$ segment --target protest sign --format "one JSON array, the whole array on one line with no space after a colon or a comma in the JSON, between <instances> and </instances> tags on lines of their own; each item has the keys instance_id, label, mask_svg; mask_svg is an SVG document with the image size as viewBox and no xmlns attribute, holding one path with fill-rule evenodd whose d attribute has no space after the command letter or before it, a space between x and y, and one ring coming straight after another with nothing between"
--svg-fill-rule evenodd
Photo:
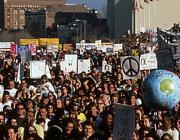
<instances>
[{"instance_id":1,"label":"protest sign","mask_svg":"<svg viewBox=\"0 0 180 140\"><path fill-rule=\"evenodd\" d=\"M107 63L106 61L102 61L102 72L106 73L106 72L110 71L108 72L112 72L112 65L108 64Z\"/></svg>"},{"instance_id":2,"label":"protest sign","mask_svg":"<svg viewBox=\"0 0 180 140\"><path fill-rule=\"evenodd\" d=\"M135 109L132 107L128 105L119 104L115 104L114 106L115 112L114 120L113 131L113 140L133 140L133 135L135 123Z\"/></svg>"},{"instance_id":3,"label":"protest sign","mask_svg":"<svg viewBox=\"0 0 180 140\"><path fill-rule=\"evenodd\" d=\"M80 59L82 60L78 60L78 74L82 72L86 72L86 73L90 72L90 59Z\"/></svg>"},{"instance_id":4,"label":"protest sign","mask_svg":"<svg viewBox=\"0 0 180 140\"><path fill-rule=\"evenodd\" d=\"M39 43L38 44L38 39L20 39L19 41L19 45L28 45L35 44L37 47Z\"/></svg>"},{"instance_id":5,"label":"protest sign","mask_svg":"<svg viewBox=\"0 0 180 140\"><path fill-rule=\"evenodd\" d=\"M174 71L174 66L172 57L170 49L166 48L168 49L163 49L159 50L156 52L158 64L158 69L163 69L171 71Z\"/></svg>"},{"instance_id":6,"label":"protest sign","mask_svg":"<svg viewBox=\"0 0 180 140\"><path fill-rule=\"evenodd\" d=\"M11 47L11 43L13 42L0 42L0 51L10 51Z\"/></svg>"},{"instance_id":7,"label":"protest sign","mask_svg":"<svg viewBox=\"0 0 180 140\"><path fill-rule=\"evenodd\" d=\"M30 78L35 79L40 79L42 75L46 74L49 79L51 79L51 76L50 71L48 65L47 66L45 61L30 61Z\"/></svg>"},{"instance_id":8,"label":"protest sign","mask_svg":"<svg viewBox=\"0 0 180 140\"><path fill-rule=\"evenodd\" d=\"M65 55L65 57L64 61L63 61L60 63L61 69L62 70L66 73L73 71L73 72L77 73L77 65L78 61L77 63L78 59L77 61L77 55L72 54L74 55L69 54L71 55Z\"/></svg>"},{"instance_id":9,"label":"protest sign","mask_svg":"<svg viewBox=\"0 0 180 140\"><path fill-rule=\"evenodd\" d=\"M154 53L149 53L147 54L142 54L140 57L140 70L146 70L153 69L157 69L158 66L157 61L156 54Z\"/></svg>"},{"instance_id":10,"label":"protest sign","mask_svg":"<svg viewBox=\"0 0 180 140\"><path fill-rule=\"evenodd\" d=\"M119 58L121 59L121 64L123 77L124 81L126 79L137 79L141 78L140 70L139 57L137 56L130 56L132 57L128 56L123 57Z\"/></svg>"},{"instance_id":11,"label":"protest sign","mask_svg":"<svg viewBox=\"0 0 180 140\"><path fill-rule=\"evenodd\" d=\"M114 44L114 48L113 46L114 50L115 54L117 52L119 52L123 50L123 44Z\"/></svg>"}]
</instances>

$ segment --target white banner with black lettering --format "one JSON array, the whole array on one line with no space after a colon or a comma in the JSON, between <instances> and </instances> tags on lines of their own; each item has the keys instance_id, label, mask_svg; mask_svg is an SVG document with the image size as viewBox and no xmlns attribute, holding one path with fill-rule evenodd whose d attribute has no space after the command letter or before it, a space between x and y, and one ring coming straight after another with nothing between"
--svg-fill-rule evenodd
<instances>
[{"instance_id":1,"label":"white banner with black lettering","mask_svg":"<svg viewBox=\"0 0 180 140\"><path fill-rule=\"evenodd\" d=\"M140 70L146 70L153 69L157 69L158 67L156 54L154 53L150 53L146 54L142 54L140 57Z\"/></svg>"}]
</instances>

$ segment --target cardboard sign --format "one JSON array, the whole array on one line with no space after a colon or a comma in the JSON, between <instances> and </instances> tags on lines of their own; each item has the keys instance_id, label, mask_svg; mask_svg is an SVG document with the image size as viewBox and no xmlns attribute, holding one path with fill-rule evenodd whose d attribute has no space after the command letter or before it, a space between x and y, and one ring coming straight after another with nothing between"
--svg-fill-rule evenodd
<instances>
[{"instance_id":1,"label":"cardboard sign","mask_svg":"<svg viewBox=\"0 0 180 140\"><path fill-rule=\"evenodd\" d=\"M131 140L133 139L133 135L135 123L135 109L132 107L127 105L119 104L115 104L115 114L114 118L113 133L113 140Z\"/></svg>"},{"instance_id":2,"label":"cardboard sign","mask_svg":"<svg viewBox=\"0 0 180 140\"><path fill-rule=\"evenodd\" d=\"M108 64L107 63L106 61L102 61L102 72L106 73L106 72L110 71L108 72L112 72L112 65Z\"/></svg>"},{"instance_id":3,"label":"cardboard sign","mask_svg":"<svg viewBox=\"0 0 180 140\"><path fill-rule=\"evenodd\" d=\"M50 71L48 65L46 65L45 61L30 61L30 78L35 79L40 79L42 75L46 74L49 79L51 79L51 76Z\"/></svg>"},{"instance_id":4,"label":"cardboard sign","mask_svg":"<svg viewBox=\"0 0 180 140\"><path fill-rule=\"evenodd\" d=\"M62 70L66 73L68 73L72 71L76 73L77 73L77 67L78 63L77 65L78 61L77 63L78 59L77 61L77 55L65 55L65 60L64 61L60 63L61 69Z\"/></svg>"},{"instance_id":5,"label":"cardboard sign","mask_svg":"<svg viewBox=\"0 0 180 140\"><path fill-rule=\"evenodd\" d=\"M90 59L80 59L82 60L78 60L78 74L82 72L84 72L89 73L91 69L90 66Z\"/></svg>"},{"instance_id":6,"label":"cardboard sign","mask_svg":"<svg viewBox=\"0 0 180 140\"><path fill-rule=\"evenodd\" d=\"M114 50L115 54L117 52L119 52L123 50L123 44L114 44L114 48L113 46Z\"/></svg>"},{"instance_id":7,"label":"cardboard sign","mask_svg":"<svg viewBox=\"0 0 180 140\"><path fill-rule=\"evenodd\" d=\"M139 57L137 56L127 56L119 58L121 59L121 64L123 77L124 81L126 79L137 79L141 78L140 67L139 61Z\"/></svg>"},{"instance_id":8,"label":"cardboard sign","mask_svg":"<svg viewBox=\"0 0 180 140\"><path fill-rule=\"evenodd\" d=\"M173 61L170 49L162 49L160 50L159 50L156 52L158 64L158 69L163 69L171 71L174 71L174 68Z\"/></svg>"},{"instance_id":9,"label":"cardboard sign","mask_svg":"<svg viewBox=\"0 0 180 140\"><path fill-rule=\"evenodd\" d=\"M140 57L140 70L146 70L153 69L157 69L158 67L156 54L154 53L150 53L146 54L142 54Z\"/></svg>"}]
</instances>

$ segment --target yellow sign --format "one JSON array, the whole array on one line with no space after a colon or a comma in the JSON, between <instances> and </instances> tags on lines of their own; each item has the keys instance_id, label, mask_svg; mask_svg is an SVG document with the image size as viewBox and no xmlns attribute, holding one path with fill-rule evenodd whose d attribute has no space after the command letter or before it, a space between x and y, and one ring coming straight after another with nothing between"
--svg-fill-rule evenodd
<instances>
[{"instance_id":1,"label":"yellow sign","mask_svg":"<svg viewBox=\"0 0 180 140\"><path fill-rule=\"evenodd\" d=\"M29 45L34 44L38 46L38 39L20 39L19 42L20 45Z\"/></svg>"},{"instance_id":2,"label":"yellow sign","mask_svg":"<svg viewBox=\"0 0 180 140\"><path fill-rule=\"evenodd\" d=\"M101 43L101 46L113 46L113 43L111 42L107 43Z\"/></svg>"},{"instance_id":3,"label":"yellow sign","mask_svg":"<svg viewBox=\"0 0 180 140\"><path fill-rule=\"evenodd\" d=\"M64 44L63 47L63 51L67 52L72 50L73 48L72 44Z\"/></svg>"},{"instance_id":4,"label":"yellow sign","mask_svg":"<svg viewBox=\"0 0 180 140\"><path fill-rule=\"evenodd\" d=\"M59 38L39 38L39 45L45 46L46 45L58 45L59 43Z\"/></svg>"}]
</instances>

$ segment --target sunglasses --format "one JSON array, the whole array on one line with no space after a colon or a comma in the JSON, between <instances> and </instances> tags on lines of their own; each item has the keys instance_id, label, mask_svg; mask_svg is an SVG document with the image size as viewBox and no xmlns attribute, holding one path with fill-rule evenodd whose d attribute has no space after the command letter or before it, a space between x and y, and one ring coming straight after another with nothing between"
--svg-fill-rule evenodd
<instances>
[{"instance_id":1,"label":"sunglasses","mask_svg":"<svg viewBox=\"0 0 180 140\"><path fill-rule=\"evenodd\" d=\"M23 110L25 108L18 108L18 110Z\"/></svg>"}]
</instances>

